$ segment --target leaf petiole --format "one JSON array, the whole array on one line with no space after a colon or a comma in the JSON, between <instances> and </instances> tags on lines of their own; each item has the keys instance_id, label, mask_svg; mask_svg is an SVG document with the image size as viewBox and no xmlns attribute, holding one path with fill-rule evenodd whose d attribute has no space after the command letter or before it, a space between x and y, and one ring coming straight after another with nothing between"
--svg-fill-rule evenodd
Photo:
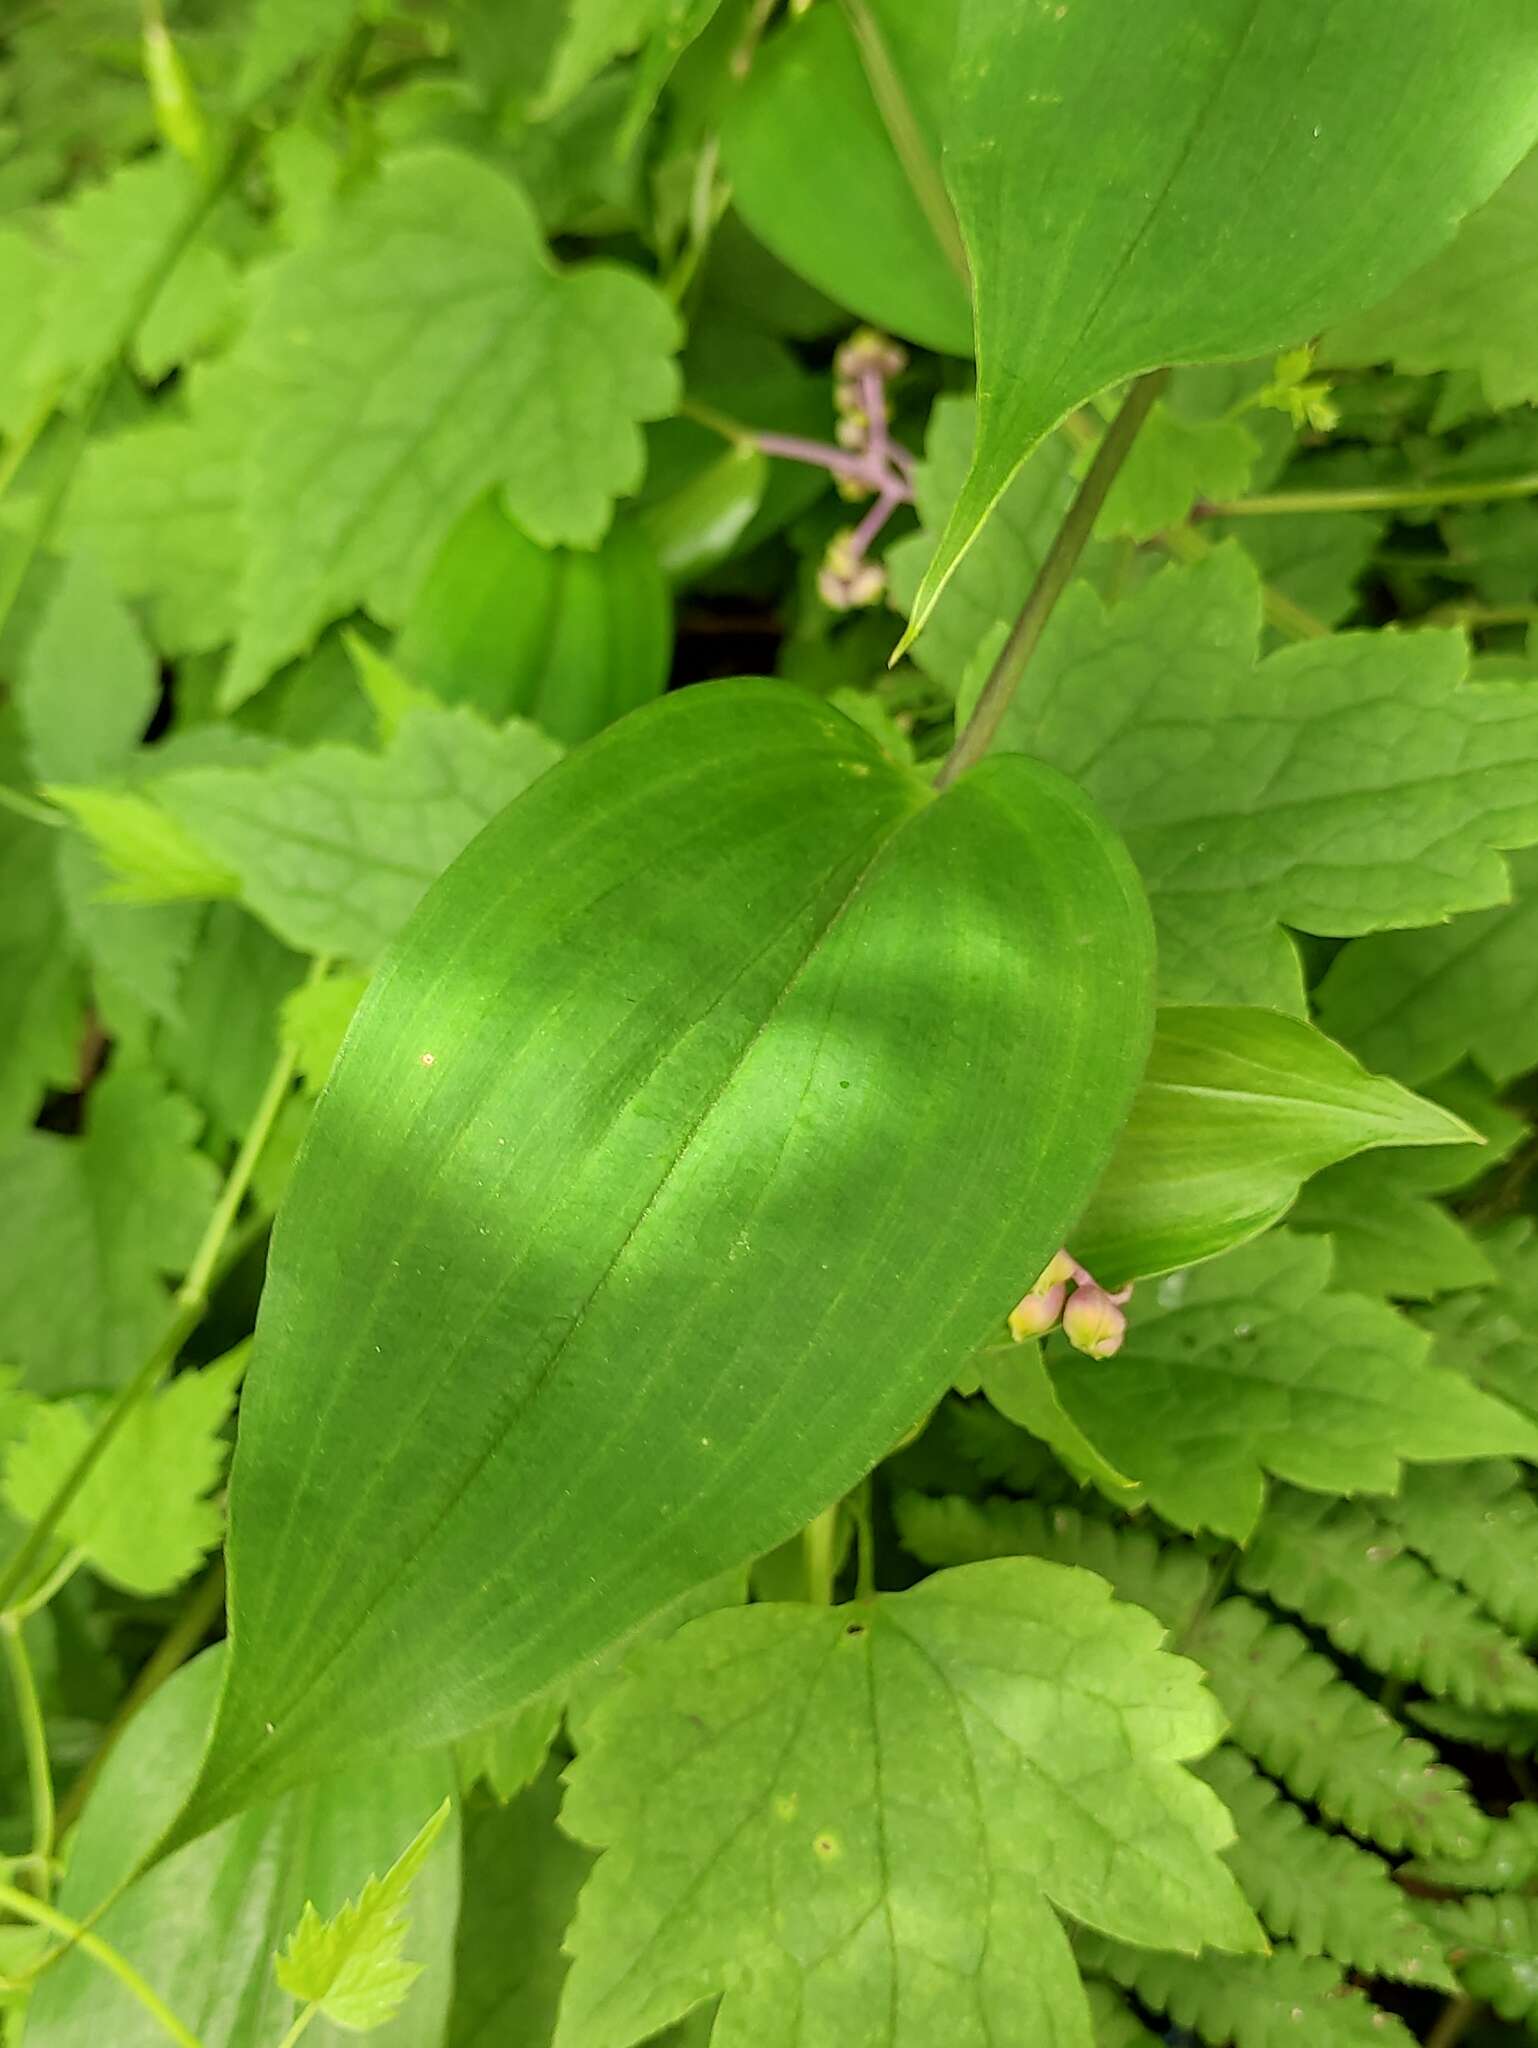
<instances>
[{"instance_id":1,"label":"leaf petiole","mask_svg":"<svg viewBox=\"0 0 1538 2048\"><path fill-rule=\"evenodd\" d=\"M108 1970L180 2048L204 2048L204 2044L174 2015L140 1974L120 1952L78 1923L43 1901L0 1882L0 1906L20 1918L60 1934Z\"/></svg>"}]
</instances>

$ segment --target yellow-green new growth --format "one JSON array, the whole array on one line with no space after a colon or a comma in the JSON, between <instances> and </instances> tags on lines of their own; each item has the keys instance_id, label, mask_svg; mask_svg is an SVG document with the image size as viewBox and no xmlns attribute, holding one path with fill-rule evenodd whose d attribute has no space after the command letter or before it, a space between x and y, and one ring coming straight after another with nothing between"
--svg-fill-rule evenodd
<instances>
[{"instance_id":1,"label":"yellow-green new growth","mask_svg":"<svg viewBox=\"0 0 1538 2048\"><path fill-rule=\"evenodd\" d=\"M446 1798L383 1877L370 1876L356 1901L347 1901L330 1919L322 1919L313 1902L309 1902L274 1967L281 1987L306 2003L284 2040L283 2048L290 2048L317 2013L348 2031L367 2032L393 2019L423 1966L404 1959L401 1953L407 1927L405 1909L408 1893L449 1816L452 1802Z\"/></svg>"}]
</instances>

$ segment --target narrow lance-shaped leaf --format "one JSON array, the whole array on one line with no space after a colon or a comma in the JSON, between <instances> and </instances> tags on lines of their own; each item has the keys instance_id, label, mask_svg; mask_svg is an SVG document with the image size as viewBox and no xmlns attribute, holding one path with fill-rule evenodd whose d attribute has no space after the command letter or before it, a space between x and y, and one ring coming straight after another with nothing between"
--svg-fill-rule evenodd
<instances>
[{"instance_id":1,"label":"narrow lance-shaped leaf","mask_svg":"<svg viewBox=\"0 0 1538 2048\"><path fill-rule=\"evenodd\" d=\"M693 1583L773 1547L854 1482L919 1416L1067 1231L1112 1143L1147 1047L1148 915L1126 856L1079 794L1053 771L1014 758L989 761L940 797L837 712L784 686L741 681L694 690L627 718L535 784L448 870L375 977L322 1101L276 1234L231 1487L232 1663L220 1721L183 1834L338 1761L461 1735L537 1692Z\"/></svg>"},{"instance_id":2,"label":"narrow lance-shaped leaf","mask_svg":"<svg viewBox=\"0 0 1538 2048\"><path fill-rule=\"evenodd\" d=\"M1524 0L1489 0L1453 10L1438 0L1219 0L1176 12L1103 0L1021 6L1018 0L961 0L944 142L946 178L970 257L977 331L978 420L972 470L913 609L914 633L1028 450L1076 404L1123 377L1163 364L1242 358L1297 341L1378 298L1448 241L1461 218L1493 192L1538 135L1538 18Z\"/></svg>"}]
</instances>

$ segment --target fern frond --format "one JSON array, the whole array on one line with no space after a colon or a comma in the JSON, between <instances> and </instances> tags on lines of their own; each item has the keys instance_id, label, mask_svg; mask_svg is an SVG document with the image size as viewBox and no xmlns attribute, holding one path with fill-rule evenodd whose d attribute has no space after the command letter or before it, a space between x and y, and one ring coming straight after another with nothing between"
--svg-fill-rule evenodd
<instances>
[{"instance_id":1,"label":"fern frond","mask_svg":"<svg viewBox=\"0 0 1538 2048\"><path fill-rule=\"evenodd\" d=\"M1119 1598L1149 1610L1177 1636L1199 1609L1210 1582L1211 1568L1194 1546L1179 1539L1160 1540L1153 1526L1120 1526L1071 1506L998 1499L976 1502L955 1496L936 1498L906 1492L895 1501L895 1517L903 1544L919 1562L938 1567L1018 1554L1089 1569L1108 1581Z\"/></svg>"},{"instance_id":2,"label":"fern frond","mask_svg":"<svg viewBox=\"0 0 1538 2048\"><path fill-rule=\"evenodd\" d=\"M1064 1497L1073 1490L1073 1481L1047 1447L983 1399L963 1400L953 1397L945 1403L937 1419L943 1443L976 1477L1035 1498Z\"/></svg>"},{"instance_id":3,"label":"fern frond","mask_svg":"<svg viewBox=\"0 0 1538 2048\"><path fill-rule=\"evenodd\" d=\"M1403 1538L1358 1503L1278 1488L1237 1568L1238 1583L1305 1617L1340 1649L1383 1673L1414 1682L1461 1705L1494 1710L1538 1709L1538 1664L1460 1588L1443 1579L1405 1547Z\"/></svg>"},{"instance_id":4,"label":"fern frond","mask_svg":"<svg viewBox=\"0 0 1538 2048\"><path fill-rule=\"evenodd\" d=\"M1538 1755L1538 1713L1495 1713L1437 1701L1418 1701L1410 1703L1406 1711L1421 1725L1450 1741L1516 1756Z\"/></svg>"},{"instance_id":5,"label":"fern frond","mask_svg":"<svg viewBox=\"0 0 1538 2048\"><path fill-rule=\"evenodd\" d=\"M1302 2041L1314 2048L1385 2048L1388 2043L1413 2048L1413 2038L1397 2019L1372 2005L1363 1994L1345 1985L1341 1971L1323 1957L1309 1956L1287 1944L1280 1944L1267 1956L1232 1956L1210 1951L1195 1958L1135 1949L1087 1932L1074 1937L1081 1964L1132 1991L1143 2006L1166 2013L1176 2025L1189 2029L1214 2048L1297 2048Z\"/></svg>"},{"instance_id":6,"label":"fern frond","mask_svg":"<svg viewBox=\"0 0 1538 2048\"><path fill-rule=\"evenodd\" d=\"M1538 2022L1538 1899L1511 1894L1498 1896L1475 1896L1455 1902L1422 1902L1420 1909L1429 1926L1443 1940L1447 1956L1467 1994L1487 2002L1504 2020Z\"/></svg>"},{"instance_id":7,"label":"fern frond","mask_svg":"<svg viewBox=\"0 0 1538 2048\"><path fill-rule=\"evenodd\" d=\"M1465 1857L1475 1855L1487 1838L1489 1824L1458 1774L1440 1763L1432 1746L1405 1732L1383 1709L1357 1689L1291 1625L1277 1620L1247 1598L1227 1598L1184 1635L1177 1647L1203 1665L1239 1744L1300 1800L1312 1803L1360 1837L1392 1852L1408 1847L1421 1853Z\"/></svg>"},{"instance_id":8,"label":"fern frond","mask_svg":"<svg viewBox=\"0 0 1538 2048\"><path fill-rule=\"evenodd\" d=\"M1224 1854L1255 1910L1273 1934L1291 1939L1306 1953L1322 1953L1363 1974L1454 1988L1438 1945L1408 1905L1383 1859L1344 1836L1319 1829L1235 1748L1225 1744L1194 1769L1220 1795L1233 1818L1238 1839Z\"/></svg>"},{"instance_id":9,"label":"fern frond","mask_svg":"<svg viewBox=\"0 0 1538 2048\"><path fill-rule=\"evenodd\" d=\"M1486 1610L1525 1643L1538 1635L1538 1503L1526 1489L1520 1468L1509 1460L1495 1458L1451 1464L1406 1467L1398 1495L1372 1502L1378 1517L1395 1525L1411 1548L1443 1575L1464 1587Z\"/></svg>"},{"instance_id":10,"label":"fern frond","mask_svg":"<svg viewBox=\"0 0 1538 2048\"><path fill-rule=\"evenodd\" d=\"M1084 1987L1090 2010L1095 2044L1095 2048L1159 2048L1158 2039L1133 2012L1121 1995L1108 1981L1087 1977Z\"/></svg>"},{"instance_id":11,"label":"fern frond","mask_svg":"<svg viewBox=\"0 0 1538 2048\"><path fill-rule=\"evenodd\" d=\"M1513 1807L1505 1817L1491 1822L1486 1846L1473 1858L1420 1857L1405 1867L1402 1873L1424 1884L1471 1892L1502 1892L1528 1888L1538 1877L1538 1805L1524 1802Z\"/></svg>"}]
</instances>

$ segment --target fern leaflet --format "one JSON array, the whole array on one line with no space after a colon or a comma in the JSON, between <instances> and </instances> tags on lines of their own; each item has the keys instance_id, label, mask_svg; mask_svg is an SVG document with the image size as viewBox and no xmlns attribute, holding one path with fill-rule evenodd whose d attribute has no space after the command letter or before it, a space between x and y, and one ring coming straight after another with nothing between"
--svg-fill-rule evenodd
<instances>
[{"instance_id":1,"label":"fern leaflet","mask_svg":"<svg viewBox=\"0 0 1538 2048\"><path fill-rule=\"evenodd\" d=\"M1506 1459L1494 1459L1406 1468L1399 1495L1373 1502L1376 1512L1400 1531L1406 1542L1441 1574L1459 1583L1493 1616L1525 1642L1538 1635L1538 1503L1526 1490L1519 1467Z\"/></svg>"}]
</instances>

